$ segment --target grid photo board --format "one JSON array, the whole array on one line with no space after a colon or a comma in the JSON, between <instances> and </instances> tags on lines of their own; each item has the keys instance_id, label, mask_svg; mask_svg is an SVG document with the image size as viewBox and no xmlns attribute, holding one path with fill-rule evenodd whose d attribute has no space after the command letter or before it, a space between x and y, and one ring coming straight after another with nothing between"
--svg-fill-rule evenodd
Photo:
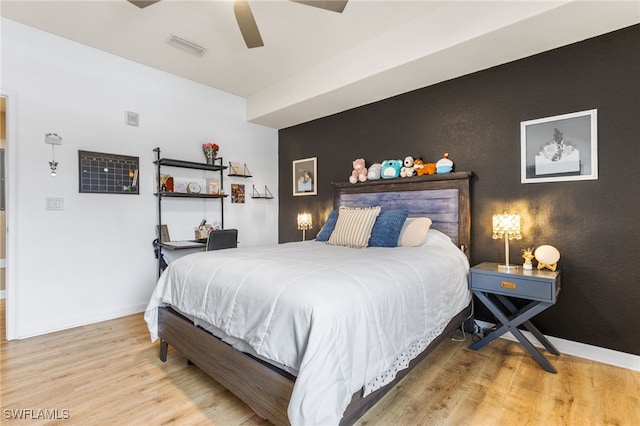
<instances>
[{"instance_id":1,"label":"grid photo board","mask_svg":"<svg viewBox=\"0 0 640 426\"><path fill-rule=\"evenodd\" d=\"M79 193L86 193L132 194L139 194L139 157L128 156L94 152L86 151L79 151Z\"/></svg>"}]
</instances>

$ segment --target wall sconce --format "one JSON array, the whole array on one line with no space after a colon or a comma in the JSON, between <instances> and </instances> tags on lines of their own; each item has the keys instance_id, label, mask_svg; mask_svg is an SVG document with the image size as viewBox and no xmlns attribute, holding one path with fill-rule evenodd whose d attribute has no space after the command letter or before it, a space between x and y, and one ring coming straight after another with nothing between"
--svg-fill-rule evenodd
<instances>
[{"instance_id":1,"label":"wall sconce","mask_svg":"<svg viewBox=\"0 0 640 426\"><path fill-rule=\"evenodd\" d=\"M514 239L521 239L520 214L512 214L504 213L502 214L497 214L493 215L493 239L499 239L504 238L505 242L505 265L498 265L499 269L507 271L511 271L517 269L517 265L509 266L509 240Z\"/></svg>"},{"instance_id":2,"label":"wall sconce","mask_svg":"<svg viewBox=\"0 0 640 426\"><path fill-rule=\"evenodd\" d=\"M61 145L62 141L62 137L61 137L55 133L45 133L45 143L52 145L52 159L49 163L51 170L51 176L56 176L56 171L58 164L55 160L54 153L54 149L55 145Z\"/></svg>"},{"instance_id":3,"label":"wall sconce","mask_svg":"<svg viewBox=\"0 0 640 426\"><path fill-rule=\"evenodd\" d=\"M299 230L302 230L303 236L303 241L305 241L306 237L306 230L311 229L312 227L312 217L310 213L299 213L297 216L297 225Z\"/></svg>"}]
</instances>

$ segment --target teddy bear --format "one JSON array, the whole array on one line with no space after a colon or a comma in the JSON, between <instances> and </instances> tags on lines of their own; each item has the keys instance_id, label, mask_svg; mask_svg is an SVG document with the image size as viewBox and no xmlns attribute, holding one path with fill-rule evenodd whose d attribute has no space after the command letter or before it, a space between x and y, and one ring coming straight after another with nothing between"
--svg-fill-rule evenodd
<instances>
[{"instance_id":1,"label":"teddy bear","mask_svg":"<svg viewBox=\"0 0 640 426\"><path fill-rule=\"evenodd\" d=\"M391 178L395 178L399 177L401 169L403 164L402 160L396 159L398 160L384 160L381 165L381 178L386 179Z\"/></svg>"},{"instance_id":2,"label":"teddy bear","mask_svg":"<svg viewBox=\"0 0 640 426\"><path fill-rule=\"evenodd\" d=\"M403 177L409 177L413 176L415 172L414 165L414 160L412 156L408 156L404 158L403 166L400 172L400 176Z\"/></svg>"},{"instance_id":3,"label":"teddy bear","mask_svg":"<svg viewBox=\"0 0 640 426\"><path fill-rule=\"evenodd\" d=\"M424 163L422 159L419 158L414 160L414 166L413 166L417 176L421 176L427 174L426 169L425 171Z\"/></svg>"},{"instance_id":4,"label":"teddy bear","mask_svg":"<svg viewBox=\"0 0 640 426\"><path fill-rule=\"evenodd\" d=\"M375 180L380 179L381 175L381 163L377 162L371 165L368 169L368 175L367 173L368 180Z\"/></svg>"},{"instance_id":5,"label":"teddy bear","mask_svg":"<svg viewBox=\"0 0 640 426\"><path fill-rule=\"evenodd\" d=\"M362 157L353 161L353 170L349 178L349 182L353 184L360 182L365 182L367 179L367 175L368 171L365 165L365 161Z\"/></svg>"}]
</instances>

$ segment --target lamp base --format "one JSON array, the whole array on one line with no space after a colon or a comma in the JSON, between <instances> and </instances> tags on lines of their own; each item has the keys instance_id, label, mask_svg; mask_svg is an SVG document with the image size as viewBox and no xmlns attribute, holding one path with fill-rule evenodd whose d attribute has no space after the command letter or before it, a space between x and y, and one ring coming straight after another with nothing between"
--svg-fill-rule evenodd
<instances>
[{"instance_id":1,"label":"lamp base","mask_svg":"<svg viewBox=\"0 0 640 426\"><path fill-rule=\"evenodd\" d=\"M499 264L498 266L498 270L506 272L514 272L518 270L519 269L519 265L507 265Z\"/></svg>"}]
</instances>

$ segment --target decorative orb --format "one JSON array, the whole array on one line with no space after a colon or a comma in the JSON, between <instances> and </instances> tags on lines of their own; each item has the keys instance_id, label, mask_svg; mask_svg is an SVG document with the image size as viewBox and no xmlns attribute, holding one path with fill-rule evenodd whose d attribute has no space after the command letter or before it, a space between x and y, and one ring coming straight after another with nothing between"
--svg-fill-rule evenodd
<instances>
[{"instance_id":1,"label":"decorative orb","mask_svg":"<svg viewBox=\"0 0 640 426\"><path fill-rule=\"evenodd\" d=\"M557 263L560 258L560 252L554 247L550 245L542 245L535 250L534 255L537 261L544 264L551 265Z\"/></svg>"}]
</instances>

